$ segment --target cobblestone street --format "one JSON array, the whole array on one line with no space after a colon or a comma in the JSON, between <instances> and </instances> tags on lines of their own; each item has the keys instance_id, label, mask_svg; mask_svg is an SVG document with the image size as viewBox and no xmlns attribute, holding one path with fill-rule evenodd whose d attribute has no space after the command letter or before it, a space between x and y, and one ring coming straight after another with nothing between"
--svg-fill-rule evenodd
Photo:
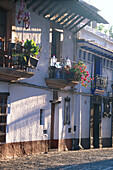
<instances>
[{"instance_id":1,"label":"cobblestone street","mask_svg":"<svg viewBox=\"0 0 113 170\"><path fill-rule=\"evenodd\" d=\"M70 170L75 169L79 170L79 169L83 170L88 169L94 170L101 169L108 170L113 169L113 148L108 148L104 149L93 149L87 150L71 151L61 152L42 154L32 155L26 156L19 158L2 159L0 162L0 169L5 170L10 170L17 169L15 170L22 169L20 170L31 169L37 170L40 169L59 169L61 170L72 169Z\"/></svg>"}]
</instances>

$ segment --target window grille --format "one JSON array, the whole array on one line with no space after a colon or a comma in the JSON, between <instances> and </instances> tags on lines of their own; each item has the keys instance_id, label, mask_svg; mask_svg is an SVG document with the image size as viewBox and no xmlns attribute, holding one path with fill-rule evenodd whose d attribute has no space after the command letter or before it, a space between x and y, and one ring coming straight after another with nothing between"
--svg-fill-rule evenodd
<instances>
[{"instance_id":1,"label":"window grille","mask_svg":"<svg viewBox=\"0 0 113 170\"><path fill-rule=\"evenodd\" d=\"M69 125L70 123L70 97L69 99L68 97L64 99L64 125L67 124Z\"/></svg>"}]
</instances>

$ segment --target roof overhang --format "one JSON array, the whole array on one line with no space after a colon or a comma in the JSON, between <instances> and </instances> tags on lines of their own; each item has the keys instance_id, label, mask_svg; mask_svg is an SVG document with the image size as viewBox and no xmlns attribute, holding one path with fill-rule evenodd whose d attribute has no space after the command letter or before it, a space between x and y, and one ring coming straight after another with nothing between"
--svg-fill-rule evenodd
<instances>
[{"instance_id":1,"label":"roof overhang","mask_svg":"<svg viewBox=\"0 0 113 170\"><path fill-rule=\"evenodd\" d=\"M82 1L78 0L25 0L26 2L26 7L31 10L37 14L42 16L49 20L52 23L56 24L60 28L65 29L71 31L75 33L79 31L84 27L90 22L92 21L96 21L98 23L108 24L108 22L102 17L97 13L98 10L90 5ZM82 26L79 25L83 22Z\"/></svg>"},{"instance_id":2,"label":"roof overhang","mask_svg":"<svg viewBox=\"0 0 113 170\"><path fill-rule=\"evenodd\" d=\"M113 60L113 50L111 50L107 48L95 43L96 42L90 41L89 41L82 39L78 39L77 42L80 49L93 53L95 55L99 55L97 56L108 58Z\"/></svg>"}]
</instances>

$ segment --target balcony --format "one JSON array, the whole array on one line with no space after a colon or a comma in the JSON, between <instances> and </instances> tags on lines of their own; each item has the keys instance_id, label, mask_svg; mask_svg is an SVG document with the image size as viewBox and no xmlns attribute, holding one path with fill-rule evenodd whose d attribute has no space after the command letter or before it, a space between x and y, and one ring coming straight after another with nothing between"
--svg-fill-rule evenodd
<instances>
[{"instance_id":1,"label":"balcony","mask_svg":"<svg viewBox=\"0 0 113 170\"><path fill-rule=\"evenodd\" d=\"M107 77L102 77L101 75L97 75L94 77L94 81L92 83L92 93L95 94L104 94L107 87Z\"/></svg>"},{"instance_id":2,"label":"balcony","mask_svg":"<svg viewBox=\"0 0 113 170\"><path fill-rule=\"evenodd\" d=\"M49 71L49 78L46 78L45 80L48 87L51 88L59 89L64 88L68 86L74 86L78 84L80 82L76 81L75 80L75 79L73 75L69 74L68 73L68 76L66 72L61 70L62 69L57 69L56 67L52 66L50 66Z\"/></svg>"},{"instance_id":3,"label":"balcony","mask_svg":"<svg viewBox=\"0 0 113 170\"><path fill-rule=\"evenodd\" d=\"M22 78L29 78L33 76L34 75L34 71L37 65L38 59L34 59L33 57L27 57L24 55L24 51L21 46L18 45L18 46L14 43L3 41L0 38L0 80L10 81L14 81L19 79ZM35 65L34 63L35 61Z\"/></svg>"}]
</instances>

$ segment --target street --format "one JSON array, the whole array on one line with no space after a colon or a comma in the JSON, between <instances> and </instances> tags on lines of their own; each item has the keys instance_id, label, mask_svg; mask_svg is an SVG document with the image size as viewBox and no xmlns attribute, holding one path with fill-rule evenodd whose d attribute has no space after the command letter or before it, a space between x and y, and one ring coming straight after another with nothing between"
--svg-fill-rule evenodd
<instances>
[{"instance_id":1,"label":"street","mask_svg":"<svg viewBox=\"0 0 113 170\"><path fill-rule=\"evenodd\" d=\"M107 148L103 149L95 149L85 150L73 151L57 152L53 153L53 152L45 154L28 155L20 158L15 158L1 159L0 164L0 169L5 170L10 170L17 169L15 170L22 169L20 170L32 169L36 170L41 169L52 169L67 170L71 169L82 170L96 170L103 170L101 169L108 170L112 170L113 168L113 148Z\"/></svg>"}]
</instances>

